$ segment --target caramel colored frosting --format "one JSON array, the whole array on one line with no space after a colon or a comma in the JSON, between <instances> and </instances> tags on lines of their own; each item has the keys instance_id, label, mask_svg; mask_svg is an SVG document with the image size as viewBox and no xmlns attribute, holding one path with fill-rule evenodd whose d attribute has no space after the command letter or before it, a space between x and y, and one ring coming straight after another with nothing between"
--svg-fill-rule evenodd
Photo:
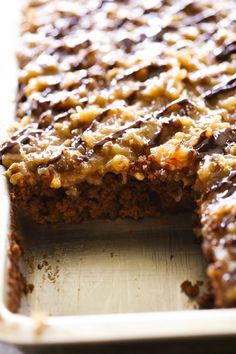
<instances>
[{"instance_id":1,"label":"caramel colored frosting","mask_svg":"<svg viewBox=\"0 0 236 354\"><path fill-rule=\"evenodd\" d=\"M150 168L169 171L176 177L185 179L185 184L193 184L193 176L198 175L200 179L196 188L200 190L210 183L202 177L202 169L206 169L209 176L212 162L219 159L227 171L233 168L231 162L236 154L236 41L235 2L206 0L198 1L184 1L164 0L148 1L134 0L130 1L28 0L24 12L24 20L21 27L21 43L18 53L20 71L17 101L17 119L10 131L10 139L1 146L1 159L12 184L32 184L42 181L52 188L71 187L82 181L98 184L104 175L110 172L126 176L131 175L140 180L148 178ZM151 167L145 170L140 162L144 155Z\"/></svg>"}]
</instances>

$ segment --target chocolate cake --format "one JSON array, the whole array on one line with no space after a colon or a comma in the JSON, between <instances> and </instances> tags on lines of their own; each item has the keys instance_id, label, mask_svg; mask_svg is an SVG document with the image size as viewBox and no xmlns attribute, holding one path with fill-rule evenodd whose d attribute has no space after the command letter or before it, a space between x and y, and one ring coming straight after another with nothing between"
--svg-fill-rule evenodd
<instances>
[{"instance_id":1,"label":"chocolate cake","mask_svg":"<svg viewBox=\"0 0 236 354\"><path fill-rule=\"evenodd\" d=\"M1 144L0 159L9 180L13 210L21 210L38 223L79 222L87 218L156 217L162 212L196 210L199 223L196 227L196 234L202 241L203 251L209 261L207 273L213 290L216 307L236 307L236 95L236 5L234 1L207 0L195 1L158 0L154 1L130 0L109 1L103 0L28 0L24 9L21 31L21 44L18 52L19 72L15 123L11 126L9 139Z\"/></svg>"}]
</instances>

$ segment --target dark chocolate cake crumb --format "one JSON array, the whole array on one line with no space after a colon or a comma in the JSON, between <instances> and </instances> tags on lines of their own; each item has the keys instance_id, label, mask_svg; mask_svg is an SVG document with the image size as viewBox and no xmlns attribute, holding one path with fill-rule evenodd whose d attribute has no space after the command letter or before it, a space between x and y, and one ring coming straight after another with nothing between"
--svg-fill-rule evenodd
<instances>
[{"instance_id":1,"label":"dark chocolate cake crumb","mask_svg":"<svg viewBox=\"0 0 236 354\"><path fill-rule=\"evenodd\" d=\"M181 283L181 290L184 294L190 298L190 299L195 298L199 295L200 288L200 284L198 280L195 284L192 284L192 282L188 280L186 280Z\"/></svg>"}]
</instances>

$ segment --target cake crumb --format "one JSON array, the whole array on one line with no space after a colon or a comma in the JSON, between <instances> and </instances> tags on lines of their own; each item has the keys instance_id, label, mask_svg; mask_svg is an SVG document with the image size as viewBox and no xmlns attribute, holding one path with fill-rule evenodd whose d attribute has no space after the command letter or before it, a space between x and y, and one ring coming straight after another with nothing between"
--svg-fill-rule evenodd
<instances>
[{"instance_id":1,"label":"cake crumb","mask_svg":"<svg viewBox=\"0 0 236 354\"><path fill-rule=\"evenodd\" d=\"M33 313L31 316L34 321L35 321L35 325L34 332L37 336L41 335L45 329L46 325L46 320L48 316L46 313L40 312L36 312L38 313Z\"/></svg>"},{"instance_id":2,"label":"cake crumb","mask_svg":"<svg viewBox=\"0 0 236 354\"><path fill-rule=\"evenodd\" d=\"M214 298L212 293L210 292L205 292L199 296L198 297L196 301L199 309L210 309L214 308Z\"/></svg>"},{"instance_id":3,"label":"cake crumb","mask_svg":"<svg viewBox=\"0 0 236 354\"><path fill-rule=\"evenodd\" d=\"M25 289L25 293L28 294L32 293L34 289L34 284L30 283L28 283L27 285L26 283Z\"/></svg>"},{"instance_id":4,"label":"cake crumb","mask_svg":"<svg viewBox=\"0 0 236 354\"><path fill-rule=\"evenodd\" d=\"M26 263L29 269L29 273L32 274L34 271L35 264L34 263L35 261L34 256L30 256L26 258Z\"/></svg>"},{"instance_id":5,"label":"cake crumb","mask_svg":"<svg viewBox=\"0 0 236 354\"><path fill-rule=\"evenodd\" d=\"M190 298L196 298L199 294L200 288L199 290L200 285L198 280L195 284L192 284L192 282L188 280L186 280L181 283L181 290L184 294Z\"/></svg>"},{"instance_id":6,"label":"cake crumb","mask_svg":"<svg viewBox=\"0 0 236 354\"><path fill-rule=\"evenodd\" d=\"M49 265L47 261L45 260L42 261L42 262L37 265L38 270L40 270L44 267L48 266Z\"/></svg>"}]
</instances>

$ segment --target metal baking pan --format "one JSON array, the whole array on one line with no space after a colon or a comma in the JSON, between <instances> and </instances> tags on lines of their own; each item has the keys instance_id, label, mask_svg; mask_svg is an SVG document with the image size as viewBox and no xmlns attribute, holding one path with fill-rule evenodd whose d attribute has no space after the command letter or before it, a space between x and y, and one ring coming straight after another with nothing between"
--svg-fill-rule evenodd
<instances>
[{"instance_id":1,"label":"metal baking pan","mask_svg":"<svg viewBox=\"0 0 236 354\"><path fill-rule=\"evenodd\" d=\"M26 220L21 220L24 237L24 254L21 267L28 284L33 284L35 289L22 300L22 306L18 314L11 313L6 306L8 257L10 217L9 193L5 177L1 173L0 182L0 212L1 216L0 245L0 340L16 344L32 345L58 343L74 343L78 344L153 339L160 341L179 339L217 338L236 334L236 310L193 310L193 303L180 291L180 284L187 279L193 281L204 280L206 264L201 254L200 246L194 242L194 237L191 230L191 214L168 216L163 216L156 220L150 219L139 221L126 220L86 222L80 225L38 226ZM0 34L2 46L0 60L0 72L2 84L1 101L1 125L0 138L2 139L7 126L14 115L14 105L12 100L14 96L16 81L16 68L14 57L20 1L12 6L11 2L4 3L4 11L0 11Z\"/></svg>"}]
</instances>

